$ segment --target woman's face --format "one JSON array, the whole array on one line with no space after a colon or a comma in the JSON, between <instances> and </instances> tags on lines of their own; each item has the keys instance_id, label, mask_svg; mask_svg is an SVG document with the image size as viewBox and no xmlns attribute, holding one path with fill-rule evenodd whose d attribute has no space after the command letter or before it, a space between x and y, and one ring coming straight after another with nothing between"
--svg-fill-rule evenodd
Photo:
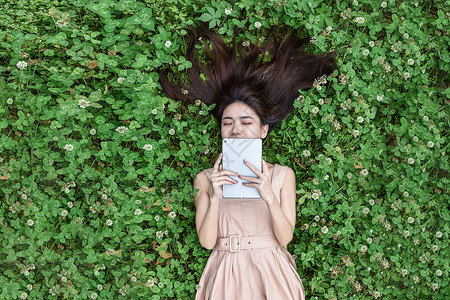
<instances>
[{"instance_id":1,"label":"woman's face","mask_svg":"<svg viewBox=\"0 0 450 300\"><path fill-rule=\"evenodd\" d=\"M245 103L239 101L231 104L227 106L222 115L221 128L222 138L265 138L268 133L269 125L267 124L261 127L261 122L259 117L253 109Z\"/></svg>"}]
</instances>

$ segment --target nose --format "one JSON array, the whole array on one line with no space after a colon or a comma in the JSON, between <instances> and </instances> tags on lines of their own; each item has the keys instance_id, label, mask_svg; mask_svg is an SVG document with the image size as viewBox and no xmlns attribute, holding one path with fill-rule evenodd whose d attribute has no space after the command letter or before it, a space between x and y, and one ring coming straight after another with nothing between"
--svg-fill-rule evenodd
<instances>
[{"instance_id":1,"label":"nose","mask_svg":"<svg viewBox=\"0 0 450 300\"><path fill-rule=\"evenodd\" d=\"M233 125L232 132L231 131L232 135L233 136L237 136L241 135L242 131L242 129L240 125L235 122Z\"/></svg>"}]
</instances>

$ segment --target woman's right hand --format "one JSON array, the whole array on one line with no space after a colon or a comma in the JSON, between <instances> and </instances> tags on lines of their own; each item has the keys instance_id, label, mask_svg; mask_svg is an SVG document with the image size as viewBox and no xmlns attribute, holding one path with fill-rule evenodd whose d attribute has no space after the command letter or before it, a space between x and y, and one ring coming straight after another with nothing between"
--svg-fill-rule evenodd
<instances>
[{"instance_id":1,"label":"woman's right hand","mask_svg":"<svg viewBox=\"0 0 450 300\"><path fill-rule=\"evenodd\" d=\"M214 166L213 171L210 176L211 180L212 192L211 197L211 201L219 201L222 197L222 185L227 184L235 184L239 182L233 179L228 176L238 176L238 174L232 171L227 170L223 170L222 165L220 162L222 158L222 152L216 161Z\"/></svg>"}]
</instances>

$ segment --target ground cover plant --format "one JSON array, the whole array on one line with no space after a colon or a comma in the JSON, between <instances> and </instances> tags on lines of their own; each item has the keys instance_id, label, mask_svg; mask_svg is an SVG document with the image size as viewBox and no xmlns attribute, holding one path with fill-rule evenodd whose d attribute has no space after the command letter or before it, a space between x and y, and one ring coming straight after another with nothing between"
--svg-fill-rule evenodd
<instances>
[{"instance_id":1,"label":"ground cover plant","mask_svg":"<svg viewBox=\"0 0 450 300\"><path fill-rule=\"evenodd\" d=\"M192 299L209 252L200 246L194 226L193 179L200 170L211 167L221 148L218 126L205 104L197 103L185 108L163 95L158 80L158 70L169 67L176 72L173 80L183 81L190 64L184 57L188 27L205 21L231 43L233 31L237 27L236 42L245 45L291 30L312 41L306 50L315 53L335 51L339 69L332 76L318 79L314 87L297 97L293 112L270 133L263 146L264 160L292 167L297 177L298 209L295 238L287 247L294 254L308 299L444 299L449 297L448 131L449 127L449 1L284 0L261 1L137 0L58 0L0 0L0 250L0 299L71 298L75 299Z\"/></svg>"}]
</instances>

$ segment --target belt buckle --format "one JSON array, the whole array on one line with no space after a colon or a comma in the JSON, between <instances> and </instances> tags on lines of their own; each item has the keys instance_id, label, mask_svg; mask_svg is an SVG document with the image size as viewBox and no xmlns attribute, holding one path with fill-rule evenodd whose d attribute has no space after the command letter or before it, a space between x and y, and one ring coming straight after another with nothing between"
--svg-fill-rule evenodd
<instances>
[{"instance_id":1,"label":"belt buckle","mask_svg":"<svg viewBox=\"0 0 450 300\"><path fill-rule=\"evenodd\" d=\"M236 235L231 235L233 236L229 236L229 251L232 252L239 252L240 250L240 236ZM237 238L238 239L237 244L237 249L232 249L233 242L232 244L233 238Z\"/></svg>"}]
</instances>

